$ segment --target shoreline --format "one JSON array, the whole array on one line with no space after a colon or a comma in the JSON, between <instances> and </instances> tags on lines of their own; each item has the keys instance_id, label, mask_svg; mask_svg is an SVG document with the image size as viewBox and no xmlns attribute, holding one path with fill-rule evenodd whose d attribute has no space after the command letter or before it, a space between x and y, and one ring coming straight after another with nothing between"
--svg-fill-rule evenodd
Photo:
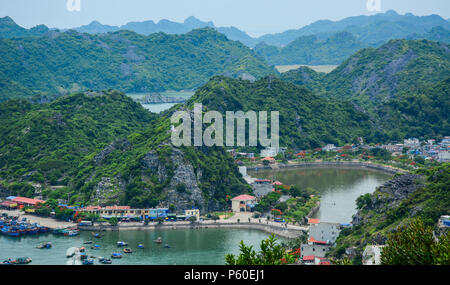
<instances>
[{"instance_id":1,"label":"shoreline","mask_svg":"<svg viewBox=\"0 0 450 285\"><path fill-rule=\"evenodd\" d=\"M373 169L386 172L393 174L402 173L402 174L409 173L407 170L405 170L380 164L364 162L358 162L346 161L342 162L334 161L317 161L313 162L290 163L286 164L278 163L266 166L263 165L259 166L246 166L248 170L255 171L262 169L266 170L267 169L277 170L278 169L292 168L313 167L346 166L353 167L357 167ZM275 166L275 169L270 166Z\"/></svg>"},{"instance_id":2,"label":"shoreline","mask_svg":"<svg viewBox=\"0 0 450 285\"><path fill-rule=\"evenodd\" d=\"M121 224L118 226L103 225L85 226L79 226L78 228L82 231L134 231L157 230L167 230L188 229L192 230L201 229L215 229L219 228L228 229L240 229L257 230L272 234L289 239L294 239L308 231L308 227L303 227L264 221L258 222L239 222L218 221L214 222L206 221L192 223L190 222L166 222L162 224L152 223L145 225L138 223Z\"/></svg>"}]
</instances>

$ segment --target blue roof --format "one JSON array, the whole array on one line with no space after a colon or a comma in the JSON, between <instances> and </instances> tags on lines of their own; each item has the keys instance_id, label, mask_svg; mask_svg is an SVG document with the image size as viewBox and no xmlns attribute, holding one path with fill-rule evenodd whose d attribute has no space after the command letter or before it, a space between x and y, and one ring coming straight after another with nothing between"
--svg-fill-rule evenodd
<instances>
[{"instance_id":1,"label":"blue roof","mask_svg":"<svg viewBox=\"0 0 450 285\"><path fill-rule=\"evenodd\" d=\"M8 200L12 200L16 198L16 196L9 196L5 198Z\"/></svg>"}]
</instances>

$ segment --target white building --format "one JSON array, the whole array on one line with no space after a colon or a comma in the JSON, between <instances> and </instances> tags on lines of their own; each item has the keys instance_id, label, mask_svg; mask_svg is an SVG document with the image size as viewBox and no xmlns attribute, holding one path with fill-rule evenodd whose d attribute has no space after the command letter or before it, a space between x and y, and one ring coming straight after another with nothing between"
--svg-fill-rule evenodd
<instances>
[{"instance_id":1,"label":"white building","mask_svg":"<svg viewBox=\"0 0 450 285\"><path fill-rule=\"evenodd\" d=\"M370 245L365 248L365 249L362 256L362 261L363 265L380 265L381 263L381 255L383 246L374 245Z\"/></svg>"},{"instance_id":2,"label":"white building","mask_svg":"<svg viewBox=\"0 0 450 285\"><path fill-rule=\"evenodd\" d=\"M408 139L405 139L404 142L404 146L407 147L412 148L416 148L420 147L420 141L416 138L412 138Z\"/></svg>"},{"instance_id":3,"label":"white building","mask_svg":"<svg viewBox=\"0 0 450 285\"><path fill-rule=\"evenodd\" d=\"M324 151L331 151L336 149L336 146L333 144L327 144L326 146L321 149Z\"/></svg>"},{"instance_id":4,"label":"white building","mask_svg":"<svg viewBox=\"0 0 450 285\"><path fill-rule=\"evenodd\" d=\"M260 156L264 158L267 157L275 157L278 153L278 149L275 147L268 147L268 148L261 150L261 152Z\"/></svg>"},{"instance_id":5,"label":"white building","mask_svg":"<svg viewBox=\"0 0 450 285\"><path fill-rule=\"evenodd\" d=\"M244 177L248 176L247 171L247 167L245 166L241 166L240 168L239 166L239 171L243 177Z\"/></svg>"},{"instance_id":6,"label":"white building","mask_svg":"<svg viewBox=\"0 0 450 285\"><path fill-rule=\"evenodd\" d=\"M336 223L335 223L319 222L321 223L314 224L310 224L309 232L309 236L311 239L311 237L318 241L322 241L327 243L328 244L334 244L340 232L340 224Z\"/></svg>"},{"instance_id":7,"label":"white building","mask_svg":"<svg viewBox=\"0 0 450 285\"><path fill-rule=\"evenodd\" d=\"M438 153L438 161L441 162L450 162L450 152L448 151L441 151L439 152Z\"/></svg>"}]
</instances>

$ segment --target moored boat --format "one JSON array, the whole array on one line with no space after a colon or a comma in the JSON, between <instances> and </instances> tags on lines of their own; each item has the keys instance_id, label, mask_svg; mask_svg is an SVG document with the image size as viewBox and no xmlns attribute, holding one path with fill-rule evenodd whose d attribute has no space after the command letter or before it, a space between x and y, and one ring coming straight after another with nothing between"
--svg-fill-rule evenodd
<instances>
[{"instance_id":1,"label":"moored boat","mask_svg":"<svg viewBox=\"0 0 450 285\"><path fill-rule=\"evenodd\" d=\"M122 254L118 253L113 253L111 256L111 258L115 259L119 259L122 258Z\"/></svg>"},{"instance_id":2,"label":"moored boat","mask_svg":"<svg viewBox=\"0 0 450 285\"><path fill-rule=\"evenodd\" d=\"M39 249L50 249L52 247L52 243L50 242L45 242L40 244L36 247Z\"/></svg>"}]
</instances>

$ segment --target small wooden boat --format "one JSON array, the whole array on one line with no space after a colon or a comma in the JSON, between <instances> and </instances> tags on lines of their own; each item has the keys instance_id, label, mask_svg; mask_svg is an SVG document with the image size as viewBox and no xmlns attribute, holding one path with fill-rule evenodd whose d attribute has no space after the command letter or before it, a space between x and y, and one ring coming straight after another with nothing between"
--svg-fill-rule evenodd
<instances>
[{"instance_id":1,"label":"small wooden boat","mask_svg":"<svg viewBox=\"0 0 450 285\"><path fill-rule=\"evenodd\" d=\"M124 248L123 251L125 253L132 253L132 250L129 248Z\"/></svg>"},{"instance_id":2,"label":"small wooden boat","mask_svg":"<svg viewBox=\"0 0 450 285\"><path fill-rule=\"evenodd\" d=\"M53 245L49 242L45 242L40 244L36 247L39 249L50 249L52 246Z\"/></svg>"},{"instance_id":3,"label":"small wooden boat","mask_svg":"<svg viewBox=\"0 0 450 285\"><path fill-rule=\"evenodd\" d=\"M113 253L111 256L111 258L115 259L119 259L123 257L122 256L120 253Z\"/></svg>"},{"instance_id":4,"label":"small wooden boat","mask_svg":"<svg viewBox=\"0 0 450 285\"><path fill-rule=\"evenodd\" d=\"M170 248L170 245L169 244L165 244L164 247L165 248Z\"/></svg>"},{"instance_id":5,"label":"small wooden boat","mask_svg":"<svg viewBox=\"0 0 450 285\"><path fill-rule=\"evenodd\" d=\"M8 265L21 265L28 264L32 262L32 259L28 257L24 257L22 258L18 258L13 260L9 259L4 261L3 264Z\"/></svg>"},{"instance_id":6,"label":"small wooden boat","mask_svg":"<svg viewBox=\"0 0 450 285\"><path fill-rule=\"evenodd\" d=\"M138 248L143 249L144 249L144 245L143 244L140 244L139 243Z\"/></svg>"},{"instance_id":7,"label":"small wooden boat","mask_svg":"<svg viewBox=\"0 0 450 285\"><path fill-rule=\"evenodd\" d=\"M117 244L117 246L121 247L122 246L128 246L128 243L123 241L118 241Z\"/></svg>"},{"instance_id":8,"label":"small wooden boat","mask_svg":"<svg viewBox=\"0 0 450 285\"><path fill-rule=\"evenodd\" d=\"M162 241L161 237L157 237L159 238L153 241L156 243L161 244L162 242Z\"/></svg>"},{"instance_id":9,"label":"small wooden boat","mask_svg":"<svg viewBox=\"0 0 450 285\"><path fill-rule=\"evenodd\" d=\"M112 264L112 263L111 259L107 259L103 257L99 257L99 262L103 264Z\"/></svg>"},{"instance_id":10,"label":"small wooden boat","mask_svg":"<svg viewBox=\"0 0 450 285\"><path fill-rule=\"evenodd\" d=\"M86 242L83 243L85 244L92 244L94 242L90 241L86 241Z\"/></svg>"},{"instance_id":11,"label":"small wooden boat","mask_svg":"<svg viewBox=\"0 0 450 285\"><path fill-rule=\"evenodd\" d=\"M82 264L85 265L93 265L94 264L94 260L92 259L86 259L82 261Z\"/></svg>"}]
</instances>

